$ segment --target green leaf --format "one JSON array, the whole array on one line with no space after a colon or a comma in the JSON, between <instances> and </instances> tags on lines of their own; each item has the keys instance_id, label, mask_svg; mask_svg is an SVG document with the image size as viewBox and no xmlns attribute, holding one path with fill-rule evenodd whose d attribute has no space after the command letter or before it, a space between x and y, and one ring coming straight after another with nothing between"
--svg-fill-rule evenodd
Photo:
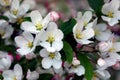
<instances>
[{"instance_id":1,"label":"green leaf","mask_svg":"<svg viewBox=\"0 0 120 80\"><path fill-rule=\"evenodd\" d=\"M0 14L0 19L3 19L8 21L9 20L8 17L4 16L1 16Z\"/></svg>"},{"instance_id":2,"label":"green leaf","mask_svg":"<svg viewBox=\"0 0 120 80\"><path fill-rule=\"evenodd\" d=\"M69 63L71 63L73 59L73 50L69 43L68 43L64 41L64 45L63 49L65 53L66 58Z\"/></svg>"},{"instance_id":3,"label":"green leaf","mask_svg":"<svg viewBox=\"0 0 120 80\"><path fill-rule=\"evenodd\" d=\"M72 18L71 19L63 23L59 28L63 31L64 35L66 35L70 33L71 33L73 28L76 23L76 20Z\"/></svg>"},{"instance_id":4,"label":"green leaf","mask_svg":"<svg viewBox=\"0 0 120 80\"><path fill-rule=\"evenodd\" d=\"M1 73L0 74L0 80L3 80L3 77Z\"/></svg>"},{"instance_id":5,"label":"green leaf","mask_svg":"<svg viewBox=\"0 0 120 80\"><path fill-rule=\"evenodd\" d=\"M39 80L52 80L50 79L54 76L53 75L48 73L43 73L45 74L40 74L39 76Z\"/></svg>"},{"instance_id":6,"label":"green leaf","mask_svg":"<svg viewBox=\"0 0 120 80\"><path fill-rule=\"evenodd\" d=\"M93 67L86 55L82 54L78 54L77 58L79 59L81 64L84 66L85 70L85 78L88 80L92 80L93 74Z\"/></svg>"},{"instance_id":7,"label":"green leaf","mask_svg":"<svg viewBox=\"0 0 120 80\"><path fill-rule=\"evenodd\" d=\"M104 3L104 0L88 0L88 2L90 6L95 12L98 17L100 17L102 13L101 12L102 7Z\"/></svg>"}]
</instances>

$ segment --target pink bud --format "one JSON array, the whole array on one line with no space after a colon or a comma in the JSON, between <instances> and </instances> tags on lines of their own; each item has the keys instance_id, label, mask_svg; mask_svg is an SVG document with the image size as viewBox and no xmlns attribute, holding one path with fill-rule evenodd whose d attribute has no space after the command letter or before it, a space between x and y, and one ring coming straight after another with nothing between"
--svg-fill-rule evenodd
<instances>
[{"instance_id":1,"label":"pink bud","mask_svg":"<svg viewBox=\"0 0 120 80\"><path fill-rule=\"evenodd\" d=\"M33 53L28 53L30 54L25 55L26 59L30 60L36 57L37 56Z\"/></svg>"},{"instance_id":2,"label":"pink bud","mask_svg":"<svg viewBox=\"0 0 120 80\"><path fill-rule=\"evenodd\" d=\"M13 54L9 52L8 55L10 57L11 61L11 63L14 59L13 55L11 55Z\"/></svg>"},{"instance_id":3,"label":"pink bud","mask_svg":"<svg viewBox=\"0 0 120 80\"><path fill-rule=\"evenodd\" d=\"M99 66L103 66L107 63L101 58L99 58L97 62L97 63Z\"/></svg>"},{"instance_id":4,"label":"pink bud","mask_svg":"<svg viewBox=\"0 0 120 80\"><path fill-rule=\"evenodd\" d=\"M21 57L18 53L15 57L17 61L18 59L18 62L21 58Z\"/></svg>"},{"instance_id":5,"label":"pink bud","mask_svg":"<svg viewBox=\"0 0 120 80\"><path fill-rule=\"evenodd\" d=\"M76 47L78 49L80 49L82 46L82 44L78 43Z\"/></svg>"},{"instance_id":6,"label":"pink bud","mask_svg":"<svg viewBox=\"0 0 120 80\"><path fill-rule=\"evenodd\" d=\"M116 70L120 70L120 63L118 62L117 61L115 65L113 65L113 68Z\"/></svg>"},{"instance_id":7,"label":"pink bud","mask_svg":"<svg viewBox=\"0 0 120 80\"><path fill-rule=\"evenodd\" d=\"M109 48L109 44L106 42L100 42L98 45L99 51L104 52L106 52Z\"/></svg>"},{"instance_id":8,"label":"pink bud","mask_svg":"<svg viewBox=\"0 0 120 80\"><path fill-rule=\"evenodd\" d=\"M50 17L52 21L57 21L59 18L60 17L58 13L54 11L53 11L51 12L50 13Z\"/></svg>"},{"instance_id":9,"label":"pink bud","mask_svg":"<svg viewBox=\"0 0 120 80\"><path fill-rule=\"evenodd\" d=\"M80 63L80 61L75 57L74 56L72 63L74 65L79 65Z\"/></svg>"}]
</instances>

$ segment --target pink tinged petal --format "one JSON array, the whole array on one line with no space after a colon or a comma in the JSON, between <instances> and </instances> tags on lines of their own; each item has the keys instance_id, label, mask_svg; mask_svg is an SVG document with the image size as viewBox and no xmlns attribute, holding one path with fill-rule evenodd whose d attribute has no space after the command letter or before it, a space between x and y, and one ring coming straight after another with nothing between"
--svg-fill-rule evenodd
<instances>
[{"instance_id":1,"label":"pink tinged petal","mask_svg":"<svg viewBox=\"0 0 120 80\"><path fill-rule=\"evenodd\" d=\"M56 49L56 51L60 51L63 47L63 42L61 41L56 41L52 43L52 47Z\"/></svg>"},{"instance_id":2,"label":"pink tinged petal","mask_svg":"<svg viewBox=\"0 0 120 80\"><path fill-rule=\"evenodd\" d=\"M59 60L53 59L53 64L52 64L55 69L60 69L62 65L62 60Z\"/></svg>"},{"instance_id":3,"label":"pink tinged petal","mask_svg":"<svg viewBox=\"0 0 120 80\"><path fill-rule=\"evenodd\" d=\"M120 52L120 42L116 42L113 44L113 48L114 47L116 52Z\"/></svg>"},{"instance_id":4,"label":"pink tinged petal","mask_svg":"<svg viewBox=\"0 0 120 80\"><path fill-rule=\"evenodd\" d=\"M23 37L29 42L33 42L33 38L34 39L32 34L28 32L23 32Z\"/></svg>"},{"instance_id":5,"label":"pink tinged petal","mask_svg":"<svg viewBox=\"0 0 120 80\"><path fill-rule=\"evenodd\" d=\"M77 19L81 19L82 17L82 12L78 12L77 15Z\"/></svg>"},{"instance_id":6,"label":"pink tinged petal","mask_svg":"<svg viewBox=\"0 0 120 80\"><path fill-rule=\"evenodd\" d=\"M49 52L45 49L42 49L39 53L41 57L48 57L49 56Z\"/></svg>"},{"instance_id":7,"label":"pink tinged petal","mask_svg":"<svg viewBox=\"0 0 120 80\"><path fill-rule=\"evenodd\" d=\"M36 23L37 22L41 23L42 19L42 17L39 11L37 10L35 10L31 12L30 15L32 21L35 26Z\"/></svg>"},{"instance_id":8,"label":"pink tinged petal","mask_svg":"<svg viewBox=\"0 0 120 80\"><path fill-rule=\"evenodd\" d=\"M48 58L43 58L42 63L42 67L46 69L48 69L52 66L53 62L52 59Z\"/></svg>"},{"instance_id":9,"label":"pink tinged petal","mask_svg":"<svg viewBox=\"0 0 120 80\"><path fill-rule=\"evenodd\" d=\"M23 48L17 49L17 51L18 53L23 56L24 55L26 55L32 52L29 48L21 47Z\"/></svg>"},{"instance_id":10,"label":"pink tinged petal","mask_svg":"<svg viewBox=\"0 0 120 80\"><path fill-rule=\"evenodd\" d=\"M90 29L87 29L82 32L83 38L84 39L89 39L93 37L94 37L95 33L94 35L94 30L92 28L88 28Z\"/></svg>"},{"instance_id":11,"label":"pink tinged petal","mask_svg":"<svg viewBox=\"0 0 120 80\"><path fill-rule=\"evenodd\" d=\"M16 38L15 36L15 41L18 47L22 47L27 46L25 45L29 42L21 36L17 36Z\"/></svg>"},{"instance_id":12,"label":"pink tinged petal","mask_svg":"<svg viewBox=\"0 0 120 80\"><path fill-rule=\"evenodd\" d=\"M27 22L23 22L21 25L21 29L35 34L39 32L38 30L37 32L35 25L30 22L26 21Z\"/></svg>"},{"instance_id":13,"label":"pink tinged petal","mask_svg":"<svg viewBox=\"0 0 120 80\"><path fill-rule=\"evenodd\" d=\"M116 62L116 60L114 58L110 57L105 59L104 59L108 67L113 66ZM114 54L113 52L112 54Z\"/></svg>"},{"instance_id":14,"label":"pink tinged petal","mask_svg":"<svg viewBox=\"0 0 120 80\"><path fill-rule=\"evenodd\" d=\"M17 80L21 80L22 78L23 73L22 68L19 64L16 64L14 67L14 72L17 79Z\"/></svg>"},{"instance_id":15,"label":"pink tinged petal","mask_svg":"<svg viewBox=\"0 0 120 80\"><path fill-rule=\"evenodd\" d=\"M80 40L77 40L78 43L83 44L88 44L94 42L89 40L83 39Z\"/></svg>"}]
</instances>

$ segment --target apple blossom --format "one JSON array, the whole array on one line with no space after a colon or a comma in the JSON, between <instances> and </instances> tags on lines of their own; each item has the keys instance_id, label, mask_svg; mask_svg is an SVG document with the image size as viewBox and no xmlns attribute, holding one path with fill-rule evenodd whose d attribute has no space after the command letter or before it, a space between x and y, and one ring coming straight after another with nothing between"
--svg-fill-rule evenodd
<instances>
[{"instance_id":1,"label":"apple blossom","mask_svg":"<svg viewBox=\"0 0 120 80\"><path fill-rule=\"evenodd\" d=\"M60 53L56 51L54 52L50 52L45 49L42 49L39 54L40 54L41 57L43 57L42 62L42 66L43 68L48 69L52 66L54 67L52 68L59 69L63 66L62 65L61 54Z\"/></svg>"},{"instance_id":2,"label":"apple blossom","mask_svg":"<svg viewBox=\"0 0 120 80\"><path fill-rule=\"evenodd\" d=\"M9 70L3 71L2 75L4 79L5 80L22 80L23 74L22 67L18 64L15 65L13 70Z\"/></svg>"},{"instance_id":3,"label":"apple blossom","mask_svg":"<svg viewBox=\"0 0 120 80\"><path fill-rule=\"evenodd\" d=\"M104 4L102 8L102 13L105 15L102 15L102 19L107 22L109 22L107 23L111 26L113 26L118 23L120 19L120 14L119 16L120 12L119 10L120 4L118 0L112 0L111 2L107 3Z\"/></svg>"}]
</instances>

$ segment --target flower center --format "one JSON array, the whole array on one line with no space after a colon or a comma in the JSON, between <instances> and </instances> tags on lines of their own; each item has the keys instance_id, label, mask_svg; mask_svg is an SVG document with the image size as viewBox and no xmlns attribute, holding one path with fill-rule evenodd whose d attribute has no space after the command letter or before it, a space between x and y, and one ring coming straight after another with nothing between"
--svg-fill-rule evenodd
<instances>
[{"instance_id":1,"label":"flower center","mask_svg":"<svg viewBox=\"0 0 120 80\"><path fill-rule=\"evenodd\" d=\"M4 0L5 5L9 6L8 5L10 4L9 0Z\"/></svg>"},{"instance_id":2,"label":"flower center","mask_svg":"<svg viewBox=\"0 0 120 80\"><path fill-rule=\"evenodd\" d=\"M112 48L109 49L109 52L112 52L116 49L112 47Z\"/></svg>"},{"instance_id":3,"label":"flower center","mask_svg":"<svg viewBox=\"0 0 120 80\"><path fill-rule=\"evenodd\" d=\"M30 48L34 47L33 46L33 43L32 42L28 42L27 46Z\"/></svg>"},{"instance_id":4,"label":"flower center","mask_svg":"<svg viewBox=\"0 0 120 80\"><path fill-rule=\"evenodd\" d=\"M41 24L38 22L37 21L35 25L37 29L37 30L41 30L43 28L42 24Z\"/></svg>"},{"instance_id":5,"label":"flower center","mask_svg":"<svg viewBox=\"0 0 120 80\"><path fill-rule=\"evenodd\" d=\"M87 26L88 23L85 21L84 23L84 27Z\"/></svg>"},{"instance_id":6,"label":"flower center","mask_svg":"<svg viewBox=\"0 0 120 80\"><path fill-rule=\"evenodd\" d=\"M77 30L76 37L78 39L82 39L83 37L83 36L80 31L81 30Z\"/></svg>"},{"instance_id":7,"label":"flower center","mask_svg":"<svg viewBox=\"0 0 120 80\"><path fill-rule=\"evenodd\" d=\"M107 15L109 17L113 18L113 12L109 11Z\"/></svg>"},{"instance_id":8,"label":"flower center","mask_svg":"<svg viewBox=\"0 0 120 80\"><path fill-rule=\"evenodd\" d=\"M55 53L51 53L50 52L49 57L53 59L55 57Z\"/></svg>"},{"instance_id":9,"label":"flower center","mask_svg":"<svg viewBox=\"0 0 120 80\"><path fill-rule=\"evenodd\" d=\"M18 11L19 10L15 9L11 11L13 12L12 13L15 15L17 15Z\"/></svg>"},{"instance_id":10,"label":"flower center","mask_svg":"<svg viewBox=\"0 0 120 80\"><path fill-rule=\"evenodd\" d=\"M15 76L13 79L13 80L17 80Z\"/></svg>"},{"instance_id":11,"label":"flower center","mask_svg":"<svg viewBox=\"0 0 120 80\"><path fill-rule=\"evenodd\" d=\"M25 20L22 18L18 18L17 20L18 24L20 24Z\"/></svg>"},{"instance_id":12,"label":"flower center","mask_svg":"<svg viewBox=\"0 0 120 80\"><path fill-rule=\"evenodd\" d=\"M0 34L2 38L5 34L5 32L0 30Z\"/></svg>"},{"instance_id":13,"label":"flower center","mask_svg":"<svg viewBox=\"0 0 120 80\"><path fill-rule=\"evenodd\" d=\"M49 43L53 43L55 40L54 36L51 34L50 34L47 39L47 40Z\"/></svg>"},{"instance_id":14,"label":"flower center","mask_svg":"<svg viewBox=\"0 0 120 80\"><path fill-rule=\"evenodd\" d=\"M98 29L96 29L94 30L95 34L96 35L100 35L100 33Z\"/></svg>"}]
</instances>

